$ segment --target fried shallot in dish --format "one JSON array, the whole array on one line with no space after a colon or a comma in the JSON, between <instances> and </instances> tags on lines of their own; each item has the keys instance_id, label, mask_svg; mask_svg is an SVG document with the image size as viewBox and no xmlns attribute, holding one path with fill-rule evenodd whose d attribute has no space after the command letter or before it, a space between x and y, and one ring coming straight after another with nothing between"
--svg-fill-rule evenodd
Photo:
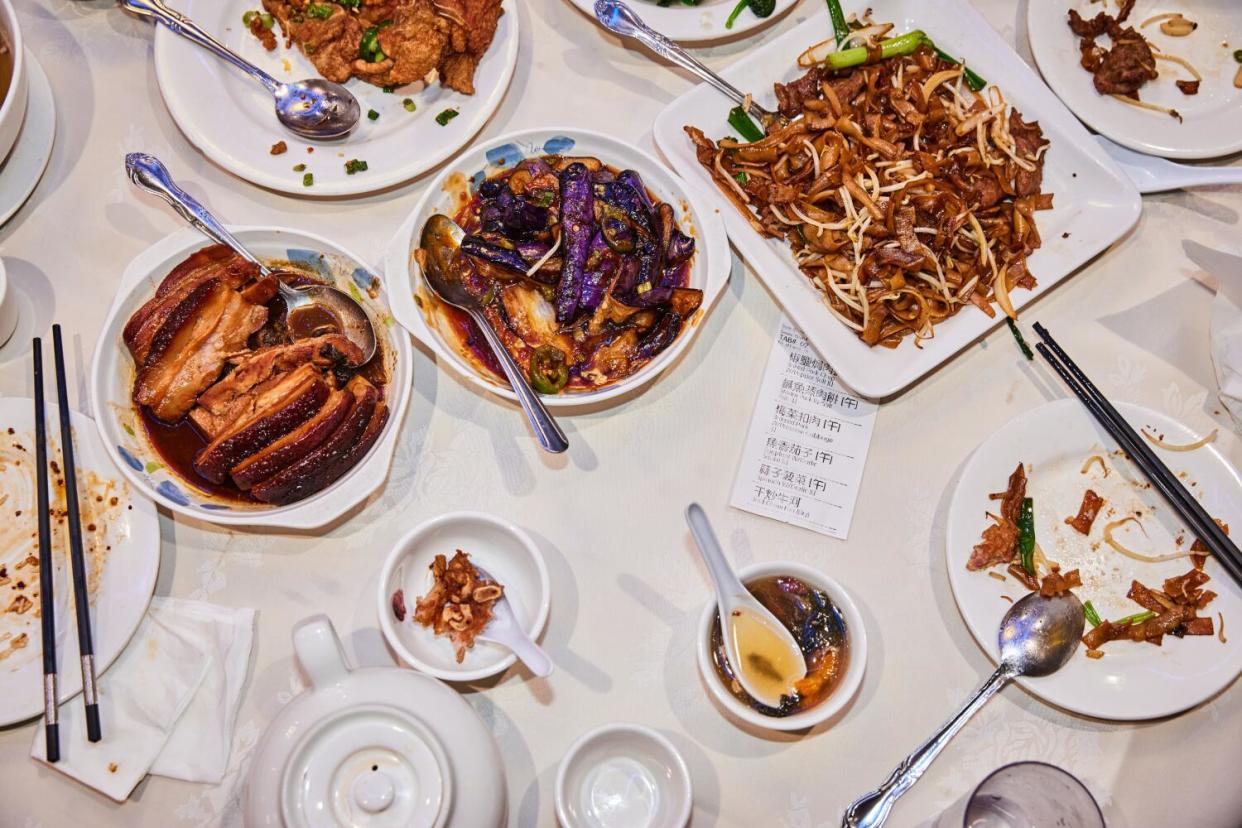
<instances>
[{"instance_id":1,"label":"fried shallot in dish","mask_svg":"<svg viewBox=\"0 0 1242 828\"><path fill-rule=\"evenodd\" d=\"M1044 157L1048 144L1037 122L1026 122L994 85L976 93L966 82L963 66L945 60L926 44L911 53L836 72L819 65L791 83L774 85L780 113L766 125L766 135L752 144L733 138L709 139L696 127L686 126L700 162L760 235L787 241L797 265L820 293L832 313L870 346L896 347L910 334L918 342L932 336L934 326L971 304L993 317L993 301L1010 317L1017 317L1009 297L1011 288L1036 286L1026 260L1041 244L1034 213L1052 207L1052 195L1042 191Z\"/></svg>"},{"instance_id":2,"label":"fried shallot in dish","mask_svg":"<svg viewBox=\"0 0 1242 828\"><path fill-rule=\"evenodd\" d=\"M417 599L412 619L417 623L432 628L435 634L447 636L455 647L457 663L464 661L466 651L473 647L476 638L493 618L493 604L503 596L503 586L481 576L469 559L469 555L458 549L452 559L446 559L444 555L436 555L430 568L433 582L428 593ZM402 598L398 620L404 613L404 602ZM399 604L394 594L394 608Z\"/></svg>"}]
</instances>

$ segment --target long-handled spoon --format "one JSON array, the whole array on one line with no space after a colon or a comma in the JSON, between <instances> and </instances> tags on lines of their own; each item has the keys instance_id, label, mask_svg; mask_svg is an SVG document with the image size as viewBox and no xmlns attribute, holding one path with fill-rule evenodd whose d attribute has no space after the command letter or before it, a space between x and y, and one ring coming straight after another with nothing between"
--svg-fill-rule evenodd
<instances>
[{"instance_id":1,"label":"long-handled spoon","mask_svg":"<svg viewBox=\"0 0 1242 828\"><path fill-rule=\"evenodd\" d=\"M734 674L746 692L757 701L770 708L780 708L782 696L791 694L794 682L805 677L807 670L804 654L789 630L747 590L728 563L703 509L695 502L686 508L686 520L714 584L725 652Z\"/></svg>"},{"instance_id":2,"label":"long-handled spoon","mask_svg":"<svg viewBox=\"0 0 1242 828\"><path fill-rule=\"evenodd\" d=\"M879 828L886 820L896 800L918 780L949 741L986 702L1012 679L1022 676L1040 677L1054 673L1064 665L1076 650L1083 632L1085 620L1082 603L1071 593L1052 598L1044 598L1034 591L1014 604L1004 616L997 636L1001 658L999 666L956 714L944 724L938 732L902 761L883 785L853 802L846 811L842 823L843 828Z\"/></svg>"},{"instance_id":3,"label":"long-handled spoon","mask_svg":"<svg viewBox=\"0 0 1242 828\"><path fill-rule=\"evenodd\" d=\"M521 405L541 446L550 453L562 453L569 447L567 439L530 384L526 374L509 353L483 314L480 301L461 284L451 264L464 236L464 230L448 216L437 214L431 217L424 226L420 238L420 248L425 254L422 270L427 284L440 299L468 314L480 329L496 357Z\"/></svg>"},{"instance_id":4,"label":"long-handled spoon","mask_svg":"<svg viewBox=\"0 0 1242 828\"><path fill-rule=\"evenodd\" d=\"M617 34L638 40L658 55L690 71L740 105L746 106L746 95L675 43L649 26L622 0L595 0L594 11L596 18L605 28ZM751 101L747 112L762 126L773 114Z\"/></svg>"},{"instance_id":5,"label":"long-handled spoon","mask_svg":"<svg viewBox=\"0 0 1242 828\"><path fill-rule=\"evenodd\" d=\"M1229 184L1242 184L1242 167L1196 166L1175 163L1165 159L1142 154L1121 146L1098 134L1095 138L1105 151L1122 169L1141 193L1153 193L1193 187Z\"/></svg>"},{"instance_id":6,"label":"long-handled spoon","mask_svg":"<svg viewBox=\"0 0 1242 828\"><path fill-rule=\"evenodd\" d=\"M548 656L523 629L513 613L512 606L506 595L502 594L500 598L492 604L492 619L476 638L498 644L511 650L527 667L536 677L547 677L553 670L553 664ZM476 564L475 568L483 578L496 581L485 569Z\"/></svg>"},{"instance_id":7,"label":"long-handled spoon","mask_svg":"<svg viewBox=\"0 0 1242 828\"><path fill-rule=\"evenodd\" d=\"M356 98L342 85L320 78L311 78L292 83L280 82L227 47L186 16L170 8L161 0L119 0L122 7L138 15L151 18L175 33L208 50L245 72L264 86L273 95L276 116L282 124L300 136L310 139L328 140L344 137L358 124L362 108Z\"/></svg>"},{"instance_id":8,"label":"long-handled spoon","mask_svg":"<svg viewBox=\"0 0 1242 828\"><path fill-rule=\"evenodd\" d=\"M203 206L174 183L166 167L156 157L142 153L129 153L125 158L126 169L131 181L141 188L160 197L190 224L213 241L227 246L244 259L257 265L264 278L274 273L250 252ZM277 278L276 283L285 306L287 318L292 318L296 312L314 305L324 309L339 323L341 333L362 351L364 363L374 355L377 345L375 328L365 309L347 293L329 285L313 285L294 287Z\"/></svg>"}]
</instances>

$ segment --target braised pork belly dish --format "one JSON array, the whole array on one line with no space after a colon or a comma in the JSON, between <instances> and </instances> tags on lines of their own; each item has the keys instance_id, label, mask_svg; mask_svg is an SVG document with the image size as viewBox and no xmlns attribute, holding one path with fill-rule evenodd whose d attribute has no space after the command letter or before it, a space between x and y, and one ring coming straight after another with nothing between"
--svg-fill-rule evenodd
<instances>
[{"instance_id":1,"label":"braised pork belly dish","mask_svg":"<svg viewBox=\"0 0 1242 828\"><path fill-rule=\"evenodd\" d=\"M296 338L277 292L276 275L262 277L258 268L219 244L194 253L164 278L154 297L132 314L122 334L137 367L132 397L153 446L169 468L203 492L231 499L281 505L300 500L330 485L365 456L387 422L389 412L385 400L386 373L383 347L364 365L359 348L326 323L308 337ZM313 283L313 277L290 270L279 275L291 284Z\"/></svg>"},{"instance_id":2,"label":"braised pork belly dish","mask_svg":"<svg viewBox=\"0 0 1242 828\"><path fill-rule=\"evenodd\" d=\"M500 0L263 0L263 6L283 31L287 46L296 44L326 80L342 83L353 77L381 87L395 87L439 77L441 85L465 94L474 94L474 72L494 37L502 11ZM251 28L269 50L275 48L275 41L260 23L256 32L252 17Z\"/></svg>"},{"instance_id":3,"label":"braised pork belly dish","mask_svg":"<svg viewBox=\"0 0 1242 828\"><path fill-rule=\"evenodd\" d=\"M675 341L702 304L703 291L687 287L696 244L679 228L674 207L653 197L636 171L612 169L598 159L546 156L522 160L514 168L484 181L455 218L467 233L450 266L467 289L482 300L484 315L518 365L527 367L532 386L542 394L587 391L609 386L635 373ZM433 299L442 315L450 320L460 349L473 363L500 377L500 365L469 317ZM421 249L415 253L422 267L427 254Z\"/></svg>"},{"instance_id":4,"label":"braised pork belly dish","mask_svg":"<svg viewBox=\"0 0 1242 828\"><path fill-rule=\"evenodd\" d=\"M778 110L761 131L738 109L729 118L743 138L710 139L696 126L685 127L700 162L759 235L787 242L797 265L815 287L833 315L870 346L896 347L909 335L918 343L933 336L935 326L970 304L994 317L993 301L1009 317L1016 318L1009 291L1036 286L1026 260L1041 244L1034 213L1052 207L1052 195L1042 191L1044 158L1048 145L1037 122L1026 122L996 88L934 48L920 31L878 42L892 24L869 24L855 35L860 46L821 55L823 44L808 49L798 61L810 71L792 82L774 84ZM860 65L837 69L828 58L852 52Z\"/></svg>"}]
</instances>

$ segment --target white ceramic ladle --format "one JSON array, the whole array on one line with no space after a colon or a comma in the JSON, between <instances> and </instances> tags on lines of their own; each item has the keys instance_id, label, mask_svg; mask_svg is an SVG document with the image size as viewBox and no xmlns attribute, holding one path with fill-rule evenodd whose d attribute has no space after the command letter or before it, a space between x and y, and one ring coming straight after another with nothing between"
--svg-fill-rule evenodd
<instances>
[{"instance_id":1,"label":"white ceramic ladle","mask_svg":"<svg viewBox=\"0 0 1242 828\"><path fill-rule=\"evenodd\" d=\"M492 605L493 618L476 637L480 640L497 644L510 649L536 677L546 677L553 672L553 663L544 650L524 631L514 615L511 604L506 595L502 594ZM484 569L476 564L475 568L483 578L496 582L495 578Z\"/></svg>"},{"instance_id":2,"label":"white ceramic ladle","mask_svg":"<svg viewBox=\"0 0 1242 828\"><path fill-rule=\"evenodd\" d=\"M1119 165L1141 193L1154 193L1194 187L1230 184L1242 184L1242 167L1189 165L1175 163L1168 160L1136 152L1121 146L1098 134L1096 139L1105 152Z\"/></svg>"},{"instance_id":3,"label":"white ceramic ladle","mask_svg":"<svg viewBox=\"0 0 1242 828\"><path fill-rule=\"evenodd\" d=\"M806 675L805 657L790 631L746 589L727 561L705 513L696 502L686 508L686 520L714 584L725 652L734 673L743 688L753 699L770 708L779 708L784 694L758 685L753 679L738 648L738 637L733 631L743 614L747 614L772 632L770 644L789 651L771 662L784 662L787 658L800 666L799 679Z\"/></svg>"}]
</instances>

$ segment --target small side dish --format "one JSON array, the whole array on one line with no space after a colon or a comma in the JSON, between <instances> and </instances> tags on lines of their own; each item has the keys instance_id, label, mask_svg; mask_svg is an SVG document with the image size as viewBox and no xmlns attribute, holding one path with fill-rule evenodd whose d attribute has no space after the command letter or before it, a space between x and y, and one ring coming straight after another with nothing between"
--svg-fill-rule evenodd
<instances>
[{"instance_id":1,"label":"small side dish","mask_svg":"<svg viewBox=\"0 0 1242 828\"><path fill-rule=\"evenodd\" d=\"M774 717L784 717L814 709L833 693L847 669L850 653L845 619L828 594L791 575L759 577L746 583L747 588L793 635L806 660L807 675L795 684L795 693L782 696L780 708L767 707L747 694L738 680L727 658L719 618L712 624L710 645L712 661L716 675L734 698L762 715ZM742 641L739 646L747 665L760 679L769 671L779 680L780 676L760 653L751 652Z\"/></svg>"},{"instance_id":2,"label":"small side dish","mask_svg":"<svg viewBox=\"0 0 1242 828\"><path fill-rule=\"evenodd\" d=\"M417 599L412 618L413 622L432 629L436 636L447 636L455 648L457 664L462 662L467 651L473 647L476 638L493 618L493 606L504 594L504 586L482 577L465 552L458 549L450 560L443 555L436 555L430 567L432 584L427 593ZM393 615L399 621L403 621L407 613L403 590L397 590L392 597Z\"/></svg>"},{"instance_id":3,"label":"small side dish","mask_svg":"<svg viewBox=\"0 0 1242 828\"><path fill-rule=\"evenodd\" d=\"M387 423L387 362L383 345L365 365L357 348L336 330L335 320L319 312L301 311L288 319L273 276L262 277L257 266L218 245L199 250L176 266L162 281L154 296L130 316L122 335L135 364L132 397L149 441L166 466L192 487L224 500L282 505L300 500L331 485L365 456ZM293 263L283 263L278 277L294 285L317 281Z\"/></svg>"},{"instance_id":4,"label":"small side dish","mask_svg":"<svg viewBox=\"0 0 1242 828\"><path fill-rule=\"evenodd\" d=\"M693 319L703 301L703 291L687 286L697 242L681 230L674 206L654 198L636 171L614 169L598 158L547 155L522 159L512 168L479 181L454 219L467 233L452 263L457 277L480 300L489 323L519 365L527 366L532 386L542 394L581 392L606 387L630 376L674 343ZM460 344L478 367L495 376L502 371L474 323L466 315L432 299L452 322ZM427 252L419 248L414 255L422 267Z\"/></svg>"}]
</instances>

